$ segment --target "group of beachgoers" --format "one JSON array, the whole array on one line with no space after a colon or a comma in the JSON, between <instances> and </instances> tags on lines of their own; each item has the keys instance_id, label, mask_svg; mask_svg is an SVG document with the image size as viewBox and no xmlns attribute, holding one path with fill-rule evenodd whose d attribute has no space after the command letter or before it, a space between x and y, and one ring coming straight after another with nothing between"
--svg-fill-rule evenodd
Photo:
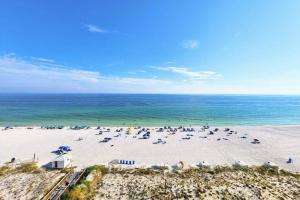
<instances>
[{"instance_id":1,"label":"group of beachgoers","mask_svg":"<svg viewBox=\"0 0 300 200\"><path fill-rule=\"evenodd\" d=\"M30 127L24 127L27 129L37 129L39 128L49 130L61 129L78 130L94 130L99 137L98 142L109 147L114 147L117 143L114 142L120 137L125 138L130 138L138 140L150 140L153 145L163 145L167 144L168 140L173 135L178 135L179 142L186 142L184 141L194 140L195 138L204 139L208 139L211 141L216 141L216 142L229 140L236 139L255 145L261 144L260 140L252 137L246 133L237 131L231 128L222 128L210 127L209 125L201 126L190 126L186 127L182 126L173 127L169 126L157 127L144 127L140 126L132 127L109 127L99 126L95 127L83 126L75 126L67 127L59 125L51 125L53 126ZM51 153L57 154L65 154L71 151L71 146L64 145L59 147L59 148ZM125 165L135 165L135 161L120 160L118 164ZM6 126L1 130L8 130L18 128L13 126ZM238 161L234 164L241 166L247 165L243 161ZM289 164L294 163L294 159L288 157L286 163ZM206 161L199 162L199 165L204 166L209 165ZM81 141L84 140L84 136L82 134L77 141ZM273 165L271 162L269 165Z\"/></svg>"},{"instance_id":2,"label":"group of beachgoers","mask_svg":"<svg viewBox=\"0 0 300 200\"><path fill-rule=\"evenodd\" d=\"M191 140L194 136L199 135L199 138L204 138L202 139L208 138L213 135L215 135L221 132L225 133L225 137L220 135L215 139L218 141L225 140L229 140L229 136L238 134L238 132L230 129L231 128L225 128L223 131L218 128L212 128L208 125L205 125L199 128L179 126L177 127L166 126L157 128L147 128L139 126L135 127L123 128L118 128L113 131L117 134L112 136L116 138L121 136L122 134L133 135L133 138L144 139L150 139L154 129L155 133L163 133L167 132L169 135L173 135L179 133L177 132L185 133L181 139L184 140ZM96 129L99 135L103 135L106 133L110 133L114 130L105 127L97 126ZM41 129L53 130L56 129L63 129L67 127L60 125L51 125L49 126L41 126ZM77 130L92 129L92 127L84 125L77 125L71 126L68 128L72 130ZM167 144L166 138L169 136L165 136L165 139L161 138L159 138L152 143L154 144ZM112 137L105 137L98 142L102 143L106 143L112 141ZM253 144L260 144L261 142L258 138L253 138L251 142ZM242 139L247 139L249 135L243 134L239 137ZM2 130L8 130L15 128L12 126L7 126ZM79 136L78 141L84 140L83 138ZM27 129L31 129L34 127L27 127Z\"/></svg>"},{"instance_id":3,"label":"group of beachgoers","mask_svg":"<svg viewBox=\"0 0 300 200\"><path fill-rule=\"evenodd\" d=\"M161 138L157 138L152 144L167 144L166 138L167 139L169 135L174 135L178 133L184 133L180 140L189 140L196 136L200 138L206 139L213 135L217 135L220 136L215 139L218 141L225 140L229 140L231 135L238 135L239 133L226 127L223 131L218 128L211 129L210 126L206 125L199 128L187 127L182 126L176 127L167 126L156 128L147 128L139 126L137 127L122 128L118 128L114 130L115 136L109 137L104 135L107 133L111 133L114 131L110 128L100 127L100 126L95 129L99 131L97 135L103 135L105 137L98 142L102 143L106 143L111 141L115 138L120 137L123 133L127 136L133 135L132 138L143 139L150 139L154 132L159 135L161 133L168 133L168 135L164 135L163 134ZM252 138L254 139L250 142L253 144L261 144L260 140L256 138ZM241 134L240 137L242 139L247 139L249 135L245 134ZM223 133L223 136L220 134Z\"/></svg>"}]
</instances>

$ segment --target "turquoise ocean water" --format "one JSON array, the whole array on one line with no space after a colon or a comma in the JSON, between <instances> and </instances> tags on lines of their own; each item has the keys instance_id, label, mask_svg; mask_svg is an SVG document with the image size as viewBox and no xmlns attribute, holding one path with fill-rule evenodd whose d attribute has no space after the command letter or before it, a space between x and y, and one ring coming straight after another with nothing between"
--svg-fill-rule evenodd
<instances>
[{"instance_id":1,"label":"turquoise ocean water","mask_svg":"<svg viewBox=\"0 0 300 200\"><path fill-rule=\"evenodd\" d=\"M138 125L151 126L174 125L202 125L206 124L217 125L287 125L300 124L300 96L271 96L205 95L146 95L142 94L138 95L128 94L0 94L0 126L13 125L13 126L36 125L85 125L96 126L100 125L105 126L133 126Z\"/></svg>"}]
</instances>

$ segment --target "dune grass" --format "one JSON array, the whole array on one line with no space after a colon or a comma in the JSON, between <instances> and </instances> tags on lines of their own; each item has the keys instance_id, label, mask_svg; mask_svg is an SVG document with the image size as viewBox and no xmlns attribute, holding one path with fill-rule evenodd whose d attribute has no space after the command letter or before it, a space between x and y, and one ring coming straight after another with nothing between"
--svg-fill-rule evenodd
<instances>
[{"instance_id":1,"label":"dune grass","mask_svg":"<svg viewBox=\"0 0 300 200\"><path fill-rule=\"evenodd\" d=\"M95 166L88 167L85 172L81 181L68 191L64 193L62 197L60 198L63 200L78 200L93 199L96 193L96 187L99 183L104 175L108 173L108 169L104 166L100 165L93 165ZM86 178L91 174L93 175L93 179L91 180L86 180Z\"/></svg>"},{"instance_id":2,"label":"dune grass","mask_svg":"<svg viewBox=\"0 0 300 200\"><path fill-rule=\"evenodd\" d=\"M40 173L44 171L43 169L38 166L37 166L36 162L33 161L33 162L22 164L22 165L15 168L13 168L9 166L4 166L0 167L0 176L1 176L12 173Z\"/></svg>"},{"instance_id":3,"label":"dune grass","mask_svg":"<svg viewBox=\"0 0 300 200\"><path fill-rule=\"evenodd\" d=\"M22 165L18 167L13 171L16 173L40 173L44 171L43 169L38 166L37 167L37 163L33 161L34 162L27 163Z\"/></svg>"},{"instance_id":4,"label":"dune grass","mask_svg":"<svg viewBox=\"0 0 300 200\"><path fill-rule=\"evenodd\" d=\"M185 170L173 171L167 173L153 169L119 169L111 170L109 174L103 178L103 187L98 188L97 196L106 199L117 199L125 196L129 199L178 199L190 199L194 198L199 199L203 198L226 199L248 199L252 195L264 198L270 196L270 199L300 199L299 189L300 179L300 174L277 169L278 167L262 165L264 166L237 166L233 167L223 166L218 166L211 168L190 168ZM122 196L114 190L120 190L122 187ZM113 187L110 183L114 183Z\"/></svg>"},{"instance_id":5,"label":"dune grass","mask_svg":"<svg viewBox=\"0 0 300 200\"><path fill-rule=\"evenodd\" d=\"M12 169L10 168L12 167L7 166L3 166L1 167L0 168L0 176L2 176L9 173L9 171L10 173Z\"/></svg>"}]
</instances>

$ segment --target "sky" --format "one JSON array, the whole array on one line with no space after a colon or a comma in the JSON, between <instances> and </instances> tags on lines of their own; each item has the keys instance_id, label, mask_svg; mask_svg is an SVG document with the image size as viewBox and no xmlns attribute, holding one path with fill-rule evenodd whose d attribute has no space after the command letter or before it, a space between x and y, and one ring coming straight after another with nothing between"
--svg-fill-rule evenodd
<instances>
[{"instance_id":1,"label":"sky","mask_svg":"<svg viewBox=\"0 0 300 200\"><path fill-rule=\"evenodd\" d=\"M63 0L25 0L0 0L0 93L126 93L201 94L300 94L300 0L188 0L87 0L83 1Z\"/></svg>"}]
</instances>

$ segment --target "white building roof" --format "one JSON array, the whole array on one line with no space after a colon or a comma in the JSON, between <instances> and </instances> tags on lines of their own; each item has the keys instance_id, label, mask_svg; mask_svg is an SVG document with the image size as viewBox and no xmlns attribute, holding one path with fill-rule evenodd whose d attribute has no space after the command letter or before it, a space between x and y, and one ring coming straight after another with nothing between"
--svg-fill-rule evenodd
<instances>
[{"instance_id":1,"label":"white building roof","mask_svg":"<svg viewBox=\"0 0 300 200\"><path fill-rule=\"evenodd\" d=\"M64 161L70 159L72 159L72 156L69 154L62 154L64 155L60 155L54 159L52 160L55 161Z\"/></svg>"}]
</instances>

